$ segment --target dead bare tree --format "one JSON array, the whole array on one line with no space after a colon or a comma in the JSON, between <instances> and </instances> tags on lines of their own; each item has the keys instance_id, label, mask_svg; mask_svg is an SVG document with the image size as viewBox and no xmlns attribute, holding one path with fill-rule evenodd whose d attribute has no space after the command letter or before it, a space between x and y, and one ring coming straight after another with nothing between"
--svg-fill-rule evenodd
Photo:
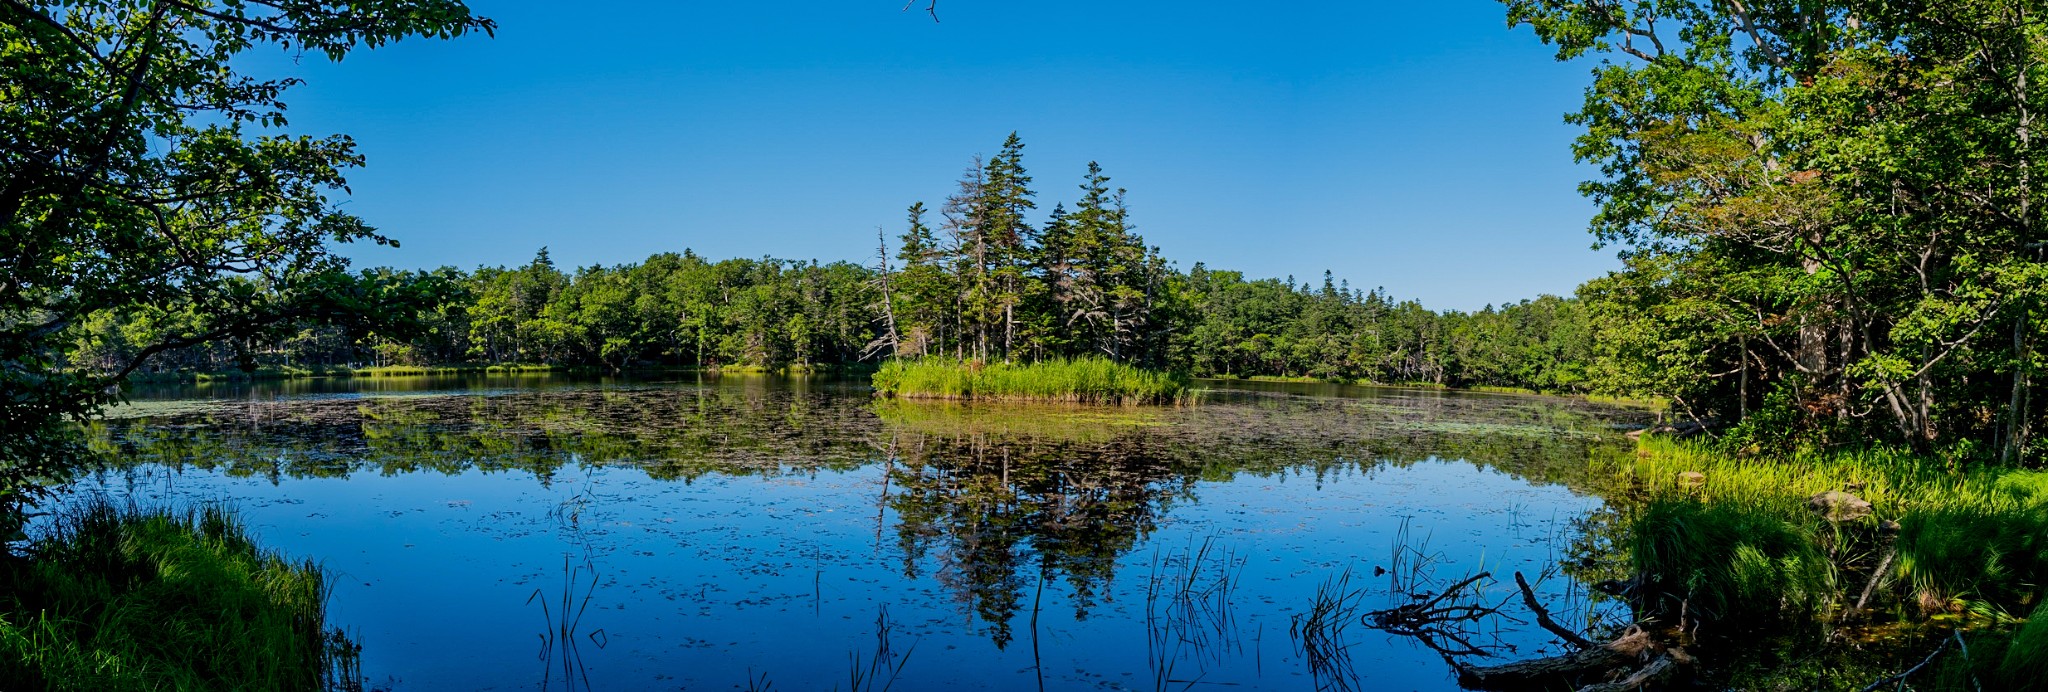
<instances>
[{"instance_id":1,"label":"dead bare tree","mask_svg":"<svg viewBox=\"0 0 2048 692\"><path fill-rule=\"evenodd\" d=\"M900 341L893 309L893 300L890 284L891 271L886 234L882 227L878 226L877 231L878 238L877 273L875 281L880 292L879 312L881 316L879 320L885 325L885 333L868 344L860 357L864 360L873 356L886 346L892 356L900 353Z\"/></svg>"}]
</instances>

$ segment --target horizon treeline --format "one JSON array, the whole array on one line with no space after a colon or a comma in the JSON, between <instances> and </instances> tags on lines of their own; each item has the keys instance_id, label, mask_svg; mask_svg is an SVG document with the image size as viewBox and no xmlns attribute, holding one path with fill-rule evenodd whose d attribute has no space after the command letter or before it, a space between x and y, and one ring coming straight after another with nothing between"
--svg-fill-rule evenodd
<instances>
[{"instance_id":1,"label":"horizon treeline","mask_svg":"<svg viewBox=\"0 0 2048 692\"><path fill-rule=\"evenodd\" d=\"M524 266L365 271L364 282L407 287L416 313L353 325L292 326L153 356L141 374L253 371L258 369L513 363L622 369L657 366L725 367L846 366L897 356L1021 362L1090 356L1204 376L1262 376L1586 392L1593 349L1587 311L1575 299L1550 296L1476 311L1434 311L1376 290L1358 290L1326 271L1320 286L1285 278L1253 279L1198 263L1182 272L1137 233L1123 196L1098 164L1088 164L1071 207L1058 201L1041 224L1026 220L1038 203L1022 158L1023 143L1013 133L995 156L975 160L934 214L924 203L912 204L901 233L881 238L871 264L773 259L708 259L689 251L655 254L643 262L562 270L544 247ZM196 316L148 311L96 315L83 326L71 364L95 370L130 361L148 344L200 327ZM261 283L249 282L243 290L261 294Z\"/></svg>"}]
</instances>

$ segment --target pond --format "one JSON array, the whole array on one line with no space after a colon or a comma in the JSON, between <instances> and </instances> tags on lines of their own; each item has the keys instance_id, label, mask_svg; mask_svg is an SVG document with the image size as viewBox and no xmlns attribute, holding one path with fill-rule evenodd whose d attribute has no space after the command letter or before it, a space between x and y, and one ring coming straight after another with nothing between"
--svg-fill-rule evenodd
<instances>
[{"instance_id":1,"label":"pond","mask_svg":"<svg viewBox=\"0 0 2048 692\"><path fill-rule=\"evenodd\" d=\"M1164 409L873 401L863 381L752 376L599 379L532 375L322 380L141 389L90 429L93 441L121 461L73 488L148 504L221 502L234 506L267 546L321 562L333 574L331 617L361 644L363 672L374 689L1004 689L1457 689L1439 655L1413 641L1343 622L1306 646L1302 634L1320 593L1353 593L1352 608L1380 608L1479 570L1537 576L1572 552L1602 500L1585 491L1585 460L1644 414L1558 399L1402 389L1210 381L1199 404ZM1517 658L1557 648L1539 628L1496 618L1484 628L1488 644ZM1546 600L1584 602L1584 588L1555 574L1536 585Z\"/></svg>"}]
</instances>

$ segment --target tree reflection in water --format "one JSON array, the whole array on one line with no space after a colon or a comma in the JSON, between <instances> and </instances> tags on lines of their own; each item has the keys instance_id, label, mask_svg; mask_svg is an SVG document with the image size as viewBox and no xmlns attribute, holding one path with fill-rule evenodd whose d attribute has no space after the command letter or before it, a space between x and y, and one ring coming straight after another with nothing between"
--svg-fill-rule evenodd
<instances>
[{"instance_id":1,"label":"tree reflection in water","mask_svg":"<svg viewBox=\"0 0 2048 692\"><path fill-rule=\"evenodd\" d=\"M514 392L143 404L91 424L91 437L112 470L143 464L202 469L284 483L292 479L406 473L527 472L545 486L563 468L630 467L658 480L689 483L708 474L778 476L882 464L887 468L877 511L895 516L893 531L907 578L927 570L1000 648L1013 640L1013 626L1042 582L1064 582L1078 620L1107 598L1120 561L1152 534L1177 504L1195 502L1203 483L1243 477L1306 478L1455 459L1532 480L1583 487L1586 455L1616 423L1639 414L1532 397L1487 397L1392 389L1367 398L1309 398L1267 393L1213 393L1203 404L1176 408L1122 408L871 401L857 385L817 383L800 386L725 383L546 389Z\"/></svg>"}]
</instances>

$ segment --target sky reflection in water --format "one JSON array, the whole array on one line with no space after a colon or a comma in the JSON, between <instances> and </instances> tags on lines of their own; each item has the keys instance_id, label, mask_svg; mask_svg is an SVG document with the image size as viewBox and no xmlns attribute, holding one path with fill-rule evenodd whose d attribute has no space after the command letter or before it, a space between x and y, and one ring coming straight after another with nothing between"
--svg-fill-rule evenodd
<instances>
[{"instance_id":1,"label":"sky reflection in water","mask_svg":"<svg viewBox=\"0 0 2048 692\"><path fill-rule=\"evenodd\" d=\"M336 574L332 617L359 637L371 683L396 689L572 689L668 689L741 689L764 676L779 690L848 688L851 669L870 667L882 626L902 672L893 689L1287 689L1456 689L1437 656L1408 642L1353 626L1347 634L1357 681L1315 680L1289 635L1290 618L1307 608L1318 584L1352 566L1372 608L1393 604L1381 576L1404 520L1442 559L1438 576L1452 579L1476 568L1535 573L1567 549L1575 521L1601 504L1573 490L1590 446L1611 443L1607 430L1631 415L1546 399L1375 389L1223 384L1204 403L1187 409L1120 409L871 402L859 383L746 378L592 382L556 377L429 379L236 387L223 392L149 391L93 431L102 446L142 462L100 472L79 487L150 499L234 503L268 546L319 559ZM1227 597L1175 621L1171 587L1199 552L1195 580L1206 586L1229 574ZM1548 638L1512 626L1500 636L1529 654ZM565 594L575 630L560 627Z\"/></svg>"}]
</instances>

